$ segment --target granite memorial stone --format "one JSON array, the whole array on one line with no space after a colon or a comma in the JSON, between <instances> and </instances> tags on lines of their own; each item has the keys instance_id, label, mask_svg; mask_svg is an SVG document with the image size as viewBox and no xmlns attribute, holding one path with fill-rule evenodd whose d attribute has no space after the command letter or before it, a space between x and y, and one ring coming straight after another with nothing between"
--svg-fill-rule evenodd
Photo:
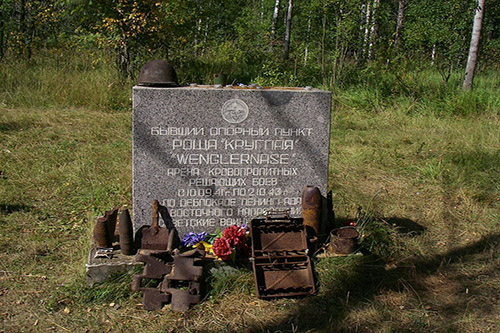
<instances>
[{"instance_id":1,"label":"granite memorial stone","mask_svg":"<svg viewBox=\"0 0 500 333\"><path fill-rule=\"evenodd\" d=\"M216 88L209 86L166 88L135 86L133 90L133 219L135 229L151 223L151 202L156 199L168 208L173 221L181 236L190 231L199 232L204 231L211 232L235 224L239 225L249 223L250 219L268 210L290 209L290 216L301 216L301 192L307 184L317 186L325 197L327 188L331 93L309 88L244 88L234 87Z\"/></svg>"}]
</instances>

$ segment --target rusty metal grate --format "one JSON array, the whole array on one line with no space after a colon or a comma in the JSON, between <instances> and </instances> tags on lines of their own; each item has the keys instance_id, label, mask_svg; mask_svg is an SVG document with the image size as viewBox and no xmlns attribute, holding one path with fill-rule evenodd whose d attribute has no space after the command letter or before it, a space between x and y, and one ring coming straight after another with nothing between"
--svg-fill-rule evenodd
<instances>
[{"instance_id":1,"label":"rusty metal grate","mask_svg":"<svg viewBox=\"0 0 500 333\"><path fill-rule=\"evenodd\" d=\"M307 254L307 240L302 218L290 218L286 213L277 215L269 215L251 220L250 228L252 244L253 269L257 292L257 297L262 298L294 297L314 294L316 290L311 261Z\"/></svg>"}]
</instances>

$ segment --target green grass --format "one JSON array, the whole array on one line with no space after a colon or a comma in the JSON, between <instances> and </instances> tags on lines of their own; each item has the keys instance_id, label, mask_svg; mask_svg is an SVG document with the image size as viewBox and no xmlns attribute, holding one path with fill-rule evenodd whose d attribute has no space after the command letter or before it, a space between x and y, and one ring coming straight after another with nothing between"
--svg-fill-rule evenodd
<instances>
[{"instance_id":1,"label":"green grass","mask_svg":"<svg viewBox=\"0 0 500 333\"><path fill-rule=\"evenodd\" d=\"M217 332L221 331L306 332L357 331L362 332L421 331L496 331L500 330L499 255L500 187L500 133L498 72L484 73L477 77L475 90L470 93L460 92L458 73L445 86L437 72L398 74L386 73L385 83L375 78L334 91L329 181L338 222L355 217L359 206L363 207L362 232L366 255L315 259L315 269L320 285L318 295L307 299L264 301L256 299L251 272L242 270L212 276L209 281L210 291L202 303L185 314L172 313L167 307L160 311L146 312L139 306L140 296L127 290L131 275L119 277L114 281L89 289L84 283L84 267L95 217L116 205L131 204L131 116L129 108L130 83L114 83L109 65L81 60L77 63L53 57L37 65L10 62L0 69L0 221L0 310L2 331L126 331ZM27 73L18 80L14 75L16 67Z\"/></svg>"},{"instance_id":2,"label":"green grass","mask_svg":"<svg viewBox=\"0 0 500 333\"><path fill-rule=\"evenodd\" d=\"M131 104L131 82L116 79L117 73L115 68L111 65L112 61L106 54L84 50L79 50L75 52L80 54L69 56L70 52L64 50L42 51L40 55L31 62L27 62L21 59L14 59L4 60L0 67L0 106L7 108L15 107L43 109L51 108L82 107L93 109L111 111L129 109Z\"/></svg>"}]
</instances>

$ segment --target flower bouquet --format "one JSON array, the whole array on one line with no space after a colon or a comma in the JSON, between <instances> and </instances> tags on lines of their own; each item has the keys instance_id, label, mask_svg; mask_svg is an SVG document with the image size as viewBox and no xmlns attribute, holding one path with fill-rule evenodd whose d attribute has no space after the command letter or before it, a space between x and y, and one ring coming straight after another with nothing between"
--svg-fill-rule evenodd
<instances>
[{"instance_id":1,"label":"flower bouquet","mask_svg":"<svg viewBox=\"0 0 500 333\"><path fill-rule=\"evenodd\" d=\"M247 258L250 254L250 248L248 244L248 232L246 226L239 226L233 225L220 232L213 234L207 234L206 232L198 233L189 232L189 233L185 235L181 242L184 247L191 247L204 249L208 257L212 256L217 259L227 262L231 262L235 263L237 259Z\"/></svg>"}]
</instances>

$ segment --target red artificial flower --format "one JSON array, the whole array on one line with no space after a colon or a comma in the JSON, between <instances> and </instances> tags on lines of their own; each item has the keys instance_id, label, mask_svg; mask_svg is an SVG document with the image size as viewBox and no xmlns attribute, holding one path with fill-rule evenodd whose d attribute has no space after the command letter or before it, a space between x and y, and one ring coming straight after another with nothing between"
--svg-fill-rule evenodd
<instances>
[{"instance_id":1,"label":"red artificial flower","mask_svg":"<svg viewBox=\"0 0 500 333\"><path fill-rule=\"evenodd\" d=\"M249 245L245 243L243 243L237 248L237 252L239 256L248 257L251 255L251 249Z\"/></svg>"},{"instance_id":2,"label":"red artificial flower","mask_svg":"<svg viewBox=\"0 0 500 333\"><path fill-rule=\"evenodd\" d=\"M216 256L223 260L228 260L231 258L232 250L231 246L227 239L223 238L225 237L219 237L221 238L216 238L213 243L212 248L213 251Z\"/></svg>"},{"instance_id":3,"label":"red artificial flower","mask_svg":"<svg viewBox=\"0 0 500 333\"><path fill-rule=\"evenodd\" d=\"M234 225L232 225L224 230L222 234L223 237L228 241L230 245L236 247L241 245L245 243L246 241L246 230L245 228Z\"/></svg>"}]
</instances>

